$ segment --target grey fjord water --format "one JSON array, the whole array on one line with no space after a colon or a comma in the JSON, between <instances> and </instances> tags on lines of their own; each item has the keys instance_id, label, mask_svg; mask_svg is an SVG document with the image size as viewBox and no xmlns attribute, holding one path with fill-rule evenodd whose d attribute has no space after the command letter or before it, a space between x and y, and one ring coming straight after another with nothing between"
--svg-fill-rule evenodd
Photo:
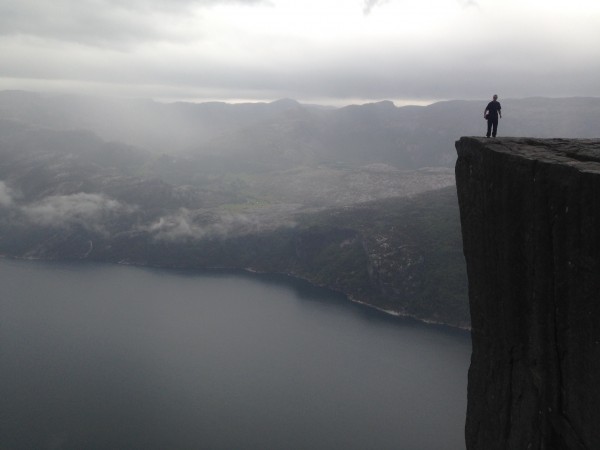
<instances>
[{"instance_id":1,"label":"grey fjord water","mask_svg":"<svg viewBox=\"0 0 600 450\"><path fill-rule=\"evenodd\" d=\"M290 280L228 273L155 270L121 266L0 260L0 395L0 447L8 449L167 449L421 449L462 449L470 342L466 333L395 318L349 302L329 292Z\"/></svg>"}]
</instances>

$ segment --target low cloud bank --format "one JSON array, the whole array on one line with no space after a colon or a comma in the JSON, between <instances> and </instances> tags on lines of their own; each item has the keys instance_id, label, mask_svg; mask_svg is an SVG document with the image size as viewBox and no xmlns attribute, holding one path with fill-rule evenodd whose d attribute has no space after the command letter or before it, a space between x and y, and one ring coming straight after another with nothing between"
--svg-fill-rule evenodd
<instances>
[{"instance_id":1,"label":"low cloud bank","mask_svg":"<svg viewBox=\"0 0 600 450\"><path fill-rule=\"evenodd\" d=\"M161 217L153 223L146 227L142 227L143 230L153 234L155 238L163 240L176 240L190 238L200 238L207 234L205 228L194 223L193 212L185 208L181 208L178 212Z\"/></svg>"},{"instance_id":2,"label":"low cloud bank","mask_svg":"<svg viewBox=\"0 0 600 450\"><path fill-rule=\"evenodd\" d=\"M130 213L134 208L100 194L79 193L68 195L50 196L32 204L24 206L20 209L29 220L39 225L55 227L60 227L75 224L81 225L90 230L100 231L104 228L103 224L112 217L124 213Z\"/></svg>"},{"instance_id":3,"label":"low cloud bank","mask_svg":"<svg viewBox=\"0 0 600 450\"><path fill-rule=\"evenodd\" d=\"M225 211L194 210L183 208L171 211L165 211L159 216L148 215L138 206L125 203L102 194L81 192L68 195L53 195L31 203L25 204L19 202L14 192L4 182L0 181L0 208L4 209L3 222L11 227L36 227L60 229L64 228L81 227L89 231L107 236L113 232L135 232L148 233L153 239L173 242L209 238L224 238L262 232L280 227L292 227L296 225L289 217L289 211L278 208L268 208L248 213Z\"/></svg>"},{"instance_id":4,"label":"low cloud bank","mask_svg":"<svg viewBox=\"0 0 600 450\"><path fill-rule=\"evenodd\" d=\"M0 181L0 207L8 207L12 205L13 203L13 194L11 189L2 181Z\"/></svg>"},{"instance_id":5,"label":"low cloud bank","mask_svg":"<svg viewBox=\"0 0 600 450\"><path fill-rule=\"evenodd\" d=\"M140 229L153 235L155 239L173 241L188 239L200 239L208 237L219 237L223 238L233 235L256 233L281 226L293 227L295 224L289 220L284 221L256 214L247 214L227 212L215 213L209 213L205 211L194 211L185 208L181 208L177 211L161 217L148 226Z\"/></svg>"}]
</instances>

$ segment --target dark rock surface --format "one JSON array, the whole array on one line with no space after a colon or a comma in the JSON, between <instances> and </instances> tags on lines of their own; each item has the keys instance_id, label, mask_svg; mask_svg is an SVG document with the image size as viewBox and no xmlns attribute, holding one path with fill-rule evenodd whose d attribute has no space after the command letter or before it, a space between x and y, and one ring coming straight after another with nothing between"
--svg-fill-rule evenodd
<instances>
[{"instance_id":1,"label":"dark rock surface","mask_svg":"<svg viewBox=\"0 0 600 450\"><path fill-rule=\"evenodd\" d=\"M473 352L469 378L466 432L467 448L471 450L514 449L600 449L600 140L583 140L508 138L490 139L464 137L455 143L458 154L456 174L465 255L467 264L472 325Z\"/></svg>"}]
</instances>

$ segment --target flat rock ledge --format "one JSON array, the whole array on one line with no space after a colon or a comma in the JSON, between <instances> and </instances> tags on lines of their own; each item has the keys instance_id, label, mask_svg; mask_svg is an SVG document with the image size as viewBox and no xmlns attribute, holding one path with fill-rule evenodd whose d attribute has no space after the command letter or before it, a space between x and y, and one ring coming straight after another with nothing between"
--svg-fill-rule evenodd
<instances>
[{"instance_id":1,"label":"flat rock ledge","mask_svg":"<svg viewBox=\"0 0 600 450\"><path fill-rule=\"evenodd\" d=\"M456 175L464 249L467 266L472 327L473 353L469 375L466 441L468 450L525 449L600 449L600 140L462 137L456 144L458 155Z\"/></svg>"}]
</instances>

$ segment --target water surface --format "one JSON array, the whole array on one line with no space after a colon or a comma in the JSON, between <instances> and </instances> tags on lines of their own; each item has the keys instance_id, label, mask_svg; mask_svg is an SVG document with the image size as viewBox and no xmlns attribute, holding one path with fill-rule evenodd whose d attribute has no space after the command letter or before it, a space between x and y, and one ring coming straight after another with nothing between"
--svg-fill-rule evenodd
<instances>
[{"instance_id":1,"label":"water surface","mask_svg":"<svg viewBox=\"0 0 600 450\"><path fill-rule=\"evenodd\" d=\"M470 343L467 334L402 320L344 301L329 292L288 280L239 274L170 271L108 265L47 263L0 260L0 449L390 449L441 450L464 449L463 436Z\"/></svg>"}]
</instances>

